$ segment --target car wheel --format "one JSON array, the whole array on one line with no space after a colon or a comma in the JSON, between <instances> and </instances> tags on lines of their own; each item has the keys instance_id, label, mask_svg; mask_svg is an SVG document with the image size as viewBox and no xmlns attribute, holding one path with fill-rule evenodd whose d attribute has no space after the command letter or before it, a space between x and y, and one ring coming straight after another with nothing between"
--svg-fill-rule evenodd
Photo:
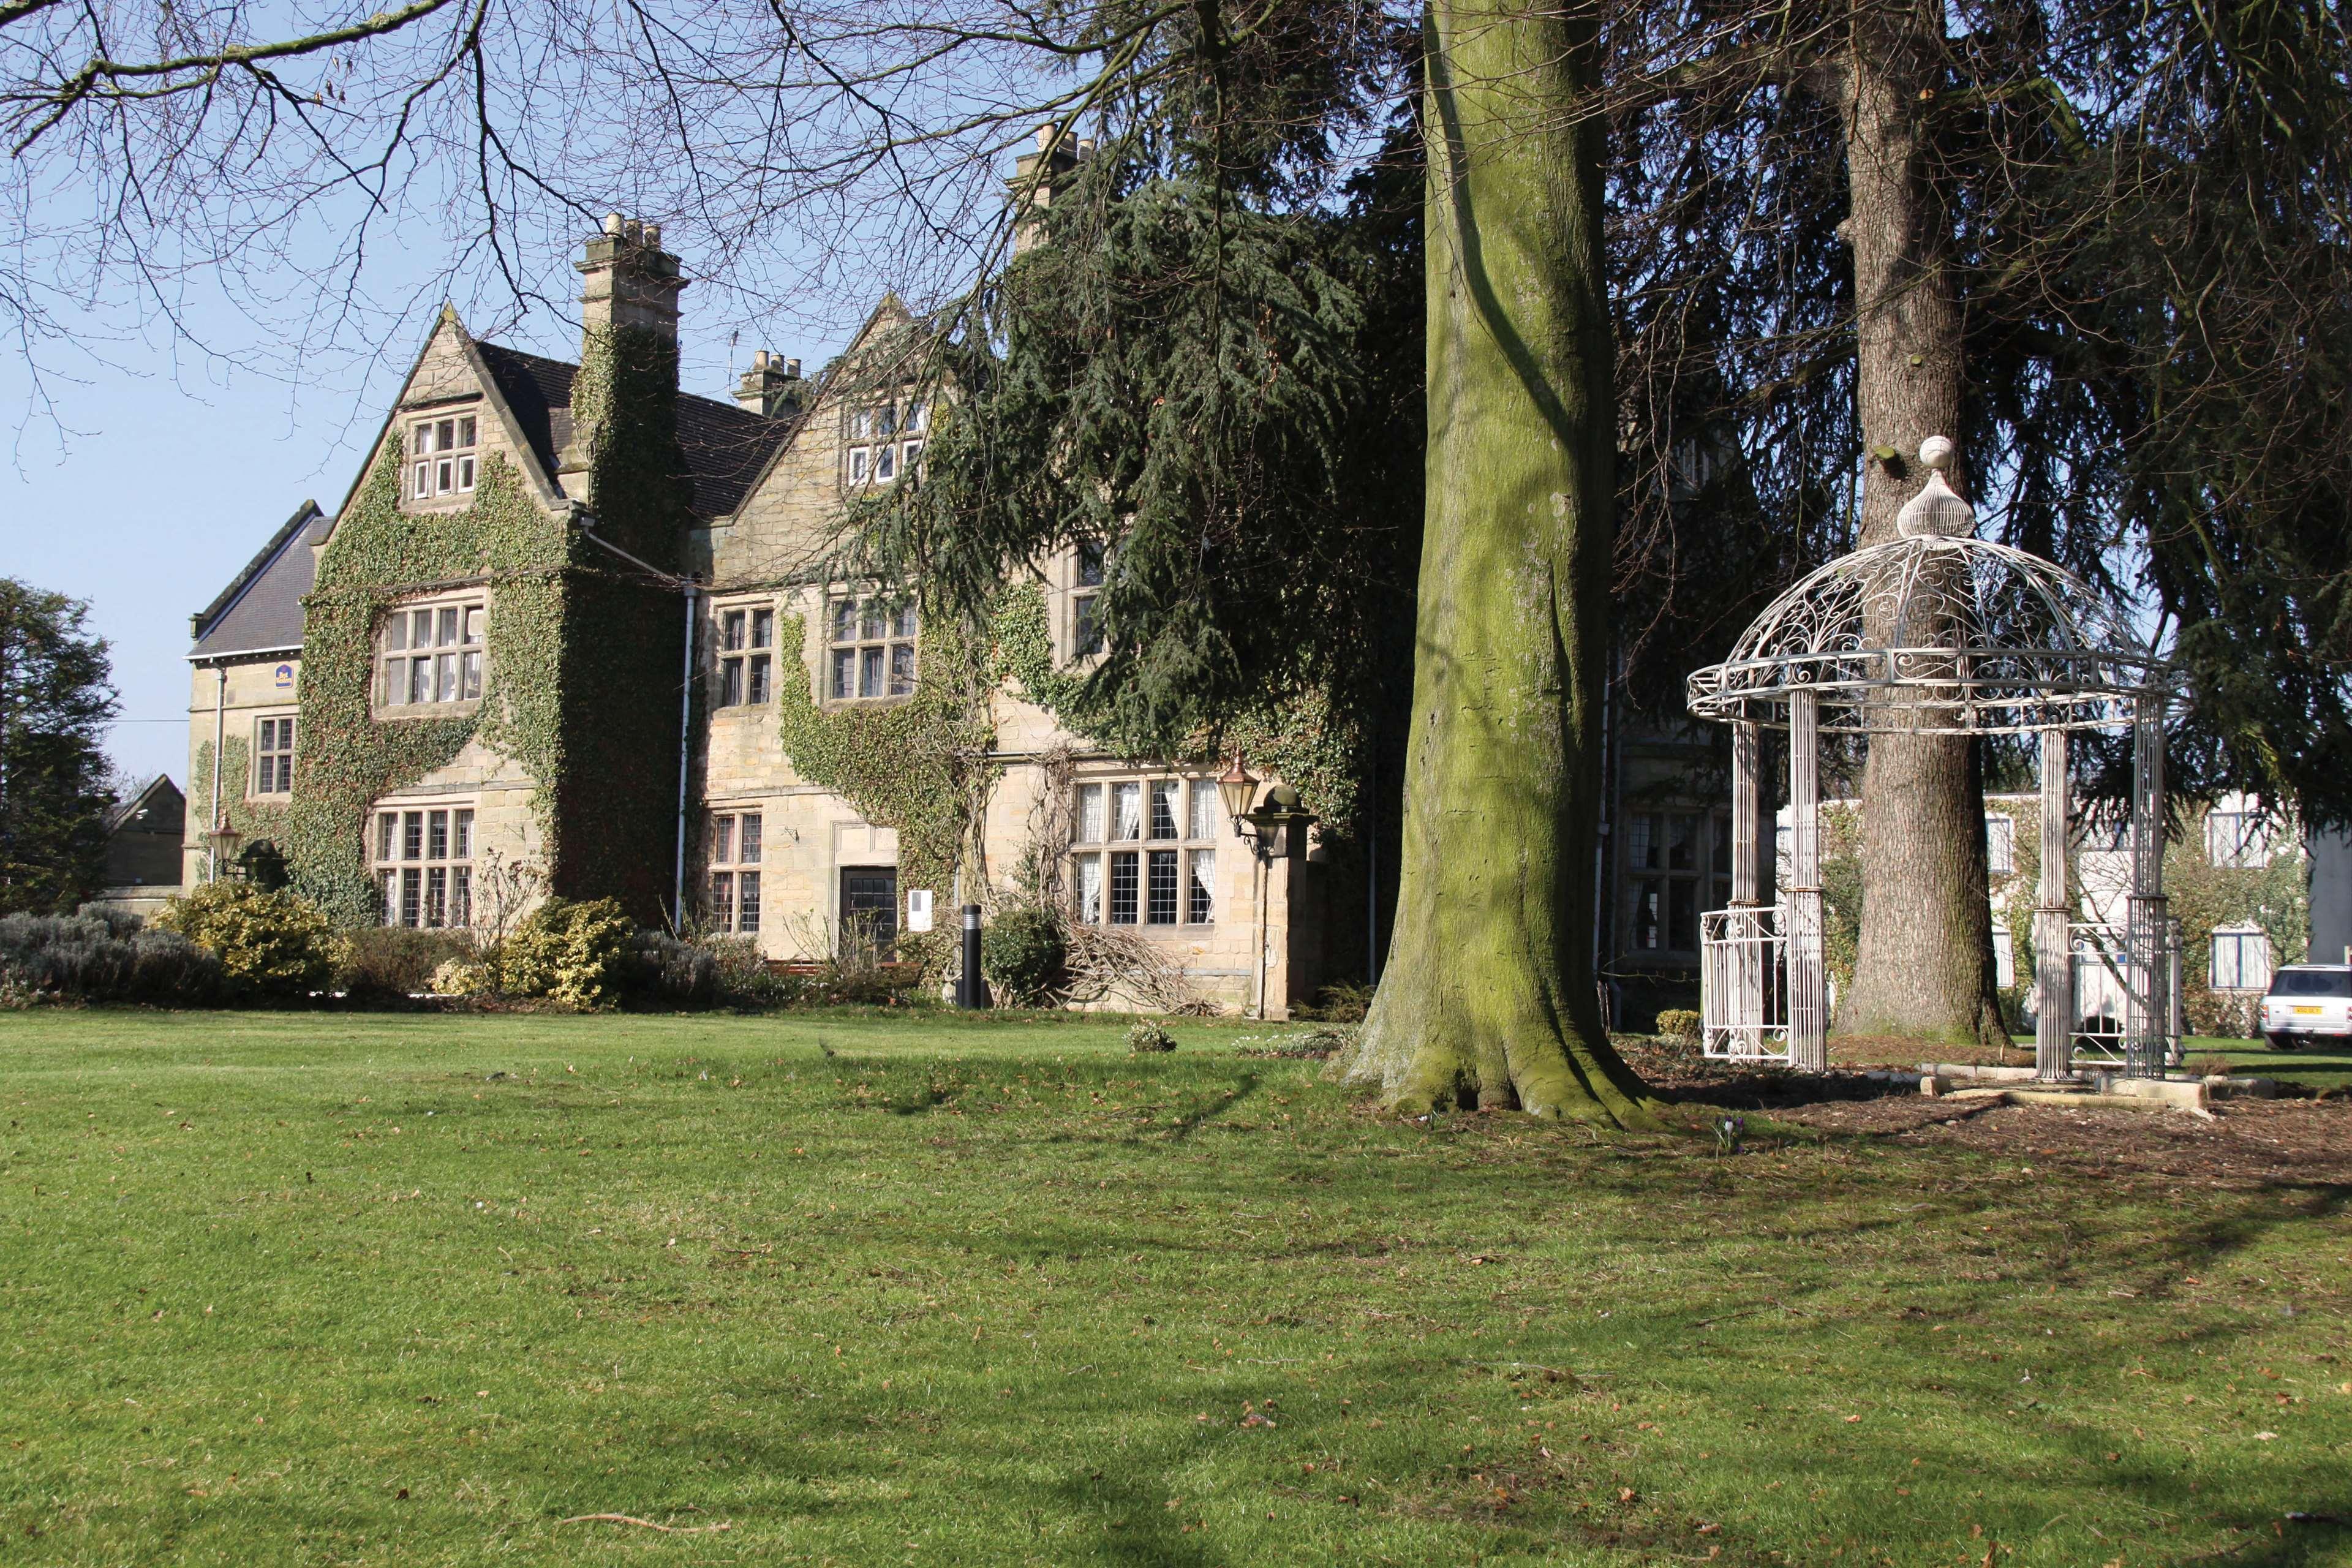
<instances>
[{"instance_id":1,"label":"car wheel","mask_svg":"<svg viewBox=\"0 0 2352 1568\"><path fill-rule=\"evenodd\" d=\"M2292 1051L2297 1048L2298 1043L2296 1037L2284 1031L2273 1031L2267 1034L2267 1040L2273 1050L2282 1052Z\"/></svg>"}]
</instances>

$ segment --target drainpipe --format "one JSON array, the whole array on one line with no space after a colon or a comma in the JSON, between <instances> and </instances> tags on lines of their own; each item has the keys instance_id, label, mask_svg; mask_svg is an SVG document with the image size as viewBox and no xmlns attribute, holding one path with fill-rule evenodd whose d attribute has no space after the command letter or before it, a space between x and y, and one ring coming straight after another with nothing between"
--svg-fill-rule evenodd
<instances>
[{"instance_id":1,"label":"drainpipe","mask_svg":"<svg viewBox=\"0 0 2352 1568\"><path fill-rule=\"evenodd\" d=\"M225 712L226 665L215 665L216 682L215 749L211 795L211 815L207 829L215 829L220 826L222 808L222 778L225 758ZM217 842L207 837L207 881L218 879Z\"/></svg>"},{"instance_id":2,"label":"drainpipe","mask_svg":"<svg viewBox=\"0 0 2352 1568\"><path fill-rule=\"evenodd\" d=\"M691 726L691 696L694 681L694 647L698 589L689 582L684 591L684 616L675 859L674 864L673 916L675 932L682 938L685 932L684 901Z\"/></svg>"}]
</instances>

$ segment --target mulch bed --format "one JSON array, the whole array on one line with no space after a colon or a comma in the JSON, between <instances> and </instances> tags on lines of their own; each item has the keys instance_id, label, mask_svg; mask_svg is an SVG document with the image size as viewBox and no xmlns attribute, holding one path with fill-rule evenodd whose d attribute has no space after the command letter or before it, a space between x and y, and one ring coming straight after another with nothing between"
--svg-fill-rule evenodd
<instances>
[{"instance_id":1,"label":"mulch bed","mask_svg":"<svg viewBox=\"0 0 2352 1568\"><path fill-rule=\"evenodd\" d=\"M1625 1052L1653 1087L1683 1104L1743 1111L1757 1120L1808 1127L1828 1134L1913 1146L1964 1148L2056 1171L2155 1175L2221 1187L2352 1185L2352 1102L2340 1089L2322 1097L2227 1100L2215 1104L2210 1122L2177 1111L2012 1105L1923 1097L1916 1092L1916 1054L1906 1080L1892 1083L1851 1070L1811 1079L1776 1071L1739 1071L1672 1053L1634 1048Z\"/></svg>"}]
</instances>

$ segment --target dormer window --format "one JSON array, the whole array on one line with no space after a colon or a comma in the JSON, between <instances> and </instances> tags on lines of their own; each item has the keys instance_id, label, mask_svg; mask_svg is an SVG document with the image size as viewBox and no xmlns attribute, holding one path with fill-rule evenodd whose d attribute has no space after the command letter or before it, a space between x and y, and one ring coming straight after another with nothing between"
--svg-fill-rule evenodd
<instances>
[{"instance_id":1,"label":"dormer window","mask_svg":"<svg viewBox=\"0 0 2352 1568\"><path fill-rule=\"evenodd\" d=\"M412 500L425 500L470 492L475 489L478 459L478 418L474 416L458 416L413 423L410 440Z\"/></svg>"},{"instance_id":2,"label":"dormer window","mask_svg":"<svg viewBox=\"0 0 2352 1568\"><path fill-rule=\"evenodd\" d=\"M847 420L846 474L849 484L891 483L914 472L926 443L920 433L928 428L928 405L919 400L902 405L891 403L851 411Z\"/></svg>"},{"instance_id":3,"label":"dormer window","mask_svg":"<svg viewBox=\"0 0 2352 1568\"><path fill-rule=\"evenodd\" d=\"M482 695L485 607L478 599L404 606L390 613L379 632L376 700L379 710L427 710L478 700Z\"/></svg>"}]
</instances>

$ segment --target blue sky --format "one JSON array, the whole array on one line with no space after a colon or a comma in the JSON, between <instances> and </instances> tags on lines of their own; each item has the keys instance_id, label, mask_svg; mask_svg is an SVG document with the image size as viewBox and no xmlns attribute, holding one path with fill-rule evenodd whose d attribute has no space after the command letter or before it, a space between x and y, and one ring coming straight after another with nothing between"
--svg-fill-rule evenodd
<instances>
[{"instance_id":1,"label":"blue sky","mask_svg":"<svg viewBox=\"0 0 2352 1568\"><path fill-rule=\"evenodd\" d=\"M185 786L188 616L205 605L306 497L331 510L338 504L437 307L421 301L383 332L383 347L310 363L320 379L299 386L265 372L233 367L258 340L252 326L226 305L197 306L189 318L198 333L233 352L210 360L160 332L125 342L101 318L87 322L97 348L55 345L38 385L24 360L0 353L0 411L8 416L9 461L0 474L0 573L88 601L94 629L109 642L122 709L108 749L121 772L139 778L166 772ZM684 390L721 397L757 346L804 359L812 372L841 347L856 321L826 329L798 322L776 342L695 316L696 293L688 291L682 336ZM576 327L550 315L489 337L551 356L577 360Z\"/></svg>"}]
</instances>

